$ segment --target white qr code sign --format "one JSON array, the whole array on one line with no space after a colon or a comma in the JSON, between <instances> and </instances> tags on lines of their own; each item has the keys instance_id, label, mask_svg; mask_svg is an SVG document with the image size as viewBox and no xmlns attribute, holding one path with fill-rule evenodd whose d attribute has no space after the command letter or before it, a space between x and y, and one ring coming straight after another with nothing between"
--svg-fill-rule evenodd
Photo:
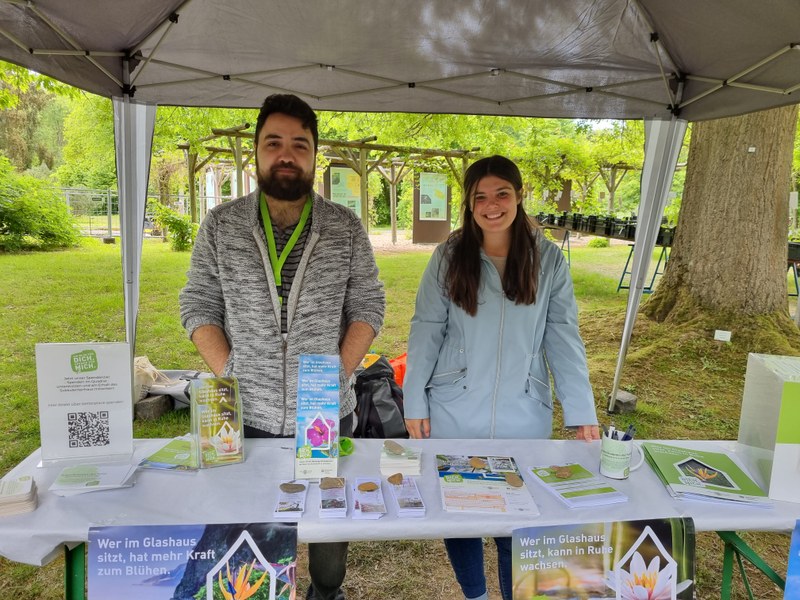
<instances>
[{"instance_id":1,"label":"white qr code sign","mask_svg":"<svg viewBox=\"0 0 800 600\"><path fill-rule=\"evenodd\" d=\"M36 361L43 465L71 459L91 459L130 456L132 452L132 365L128 343L92 343L88 344L36 344Z\"/></svg>"}]
</instances>

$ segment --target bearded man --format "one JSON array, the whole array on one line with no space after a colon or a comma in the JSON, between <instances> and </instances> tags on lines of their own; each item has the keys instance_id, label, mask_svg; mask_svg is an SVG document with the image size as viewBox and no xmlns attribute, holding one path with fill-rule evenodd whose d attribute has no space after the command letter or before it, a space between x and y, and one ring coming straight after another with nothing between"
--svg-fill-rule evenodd
<instances>
[{"instance_id":1,"label":"bearded man","mask_svg":"<svg viewBox=\"0 0 800 600\"><path fill-rule=\"evenodd\" d=\"M318 133L316 114L305 102L294 95L273 95L267 97L259 113L254 138L259 191L212 208L203 220L193 250L187 283L180 295L181 321L206 364L217 375L238 378L244 413L245 437L294 437L295 428L298 364L300 354L338 354L340 358L340 435L351 436L355 403L352 375L383 323L385 299L369 240L357 216L351 210L331 202L313 192ZM312 582L307 597L316 600L339 600L345 597L340 588L345 575L347 542L309 545L309 569Z\"/></svg>"}]
</instances>

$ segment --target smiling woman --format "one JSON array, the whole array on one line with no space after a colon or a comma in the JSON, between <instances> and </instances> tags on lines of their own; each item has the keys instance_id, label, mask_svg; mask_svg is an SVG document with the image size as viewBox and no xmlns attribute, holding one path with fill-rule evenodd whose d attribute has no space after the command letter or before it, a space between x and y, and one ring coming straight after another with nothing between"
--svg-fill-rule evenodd
<instances>
[{"instance_id":1,"label":"smiling woman","mask_svg":"<svg viewBox=\"0 0 800 600\"><path fill-rule=\"evenodd\" d=\"M538 232L519 205L522 198L522 176L514 163L503 156L494 156L476 161L465 173L462 227L436 249L420 283L408 344L408 365L404 383L405 419L411 438L549 438L552 432L553 413L550 374L555 380L566 426L575 428L578 439L600 439L584 349L577 327L577 311L569 271L561 251ZM465 599L487 599L483 565L483 547L481 539L447 539L444 543ZM497 538L500 589L504 600L511 600L511 538Z\"/></svg>"}]
</instances>

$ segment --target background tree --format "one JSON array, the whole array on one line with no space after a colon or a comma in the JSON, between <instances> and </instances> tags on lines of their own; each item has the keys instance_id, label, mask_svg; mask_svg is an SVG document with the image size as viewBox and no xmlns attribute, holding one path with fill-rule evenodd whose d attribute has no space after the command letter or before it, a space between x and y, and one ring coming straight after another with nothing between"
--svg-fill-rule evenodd
<instances>
[{"instance_id":1,"label":"background tree","mask_svg":"<svg viewBox=\"0 0 800 600\"><path fill-rule=\"evenodd\" d=\"M604 186L606 201L603 207L603 214L614 214L618 207L615 201L617 190L627 176L634 178L639 174L635 171L641 168L644 156L644 130L642 121L616 121L607 126L598 128L593 130L591 134L591 153L598 166L598 171Z\"/></svg>"},{"instance_id":2,"label":"background tree","mask_svg":"<svg viewBox=\"0 0 800 600\"><path fill-rule=\"evenodd\" d=\"M732 315L767 315L778 327L796 335L796 329L789 319L786 298L786 269L789 191L794 139L798 118L797 105L736 117L696 123L692 133L683 199L671 256L664 275L654 294L643 307L644 313L659 321L686 322L703 313L731 320Z\"/></svg>"},{"instance_id":3,"label":"background tree","mask_svg":"<svg viewBox=\"0 0 800 600\"><path fill-rule=\"evenodd\" d=\"M114 130L112 104L109 99L83 93L70 101L70 109L64 123L64 135L63 162L56 172L60 185L67 187L82 187L100 189L116 189L116 171L114 141Z\"/></svg>"}]
</instances>

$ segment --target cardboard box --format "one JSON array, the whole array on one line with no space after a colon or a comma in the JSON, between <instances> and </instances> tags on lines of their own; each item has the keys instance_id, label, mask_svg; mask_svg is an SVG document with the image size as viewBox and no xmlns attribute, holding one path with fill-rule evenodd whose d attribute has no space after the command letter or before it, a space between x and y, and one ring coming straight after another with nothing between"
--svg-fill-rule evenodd
<instances>
[{"instance_id":1,"label":"cardboard box","mask_svg":"<svg viewBox=\"0 0 800 600\"><path fill-rule=\"evenodd\" d=\"M743 399L740 418L737 453L757 482L772 499L785 501L800 502L800 357L749 354L748 358Z\"/></svg>"}]
</instances>

